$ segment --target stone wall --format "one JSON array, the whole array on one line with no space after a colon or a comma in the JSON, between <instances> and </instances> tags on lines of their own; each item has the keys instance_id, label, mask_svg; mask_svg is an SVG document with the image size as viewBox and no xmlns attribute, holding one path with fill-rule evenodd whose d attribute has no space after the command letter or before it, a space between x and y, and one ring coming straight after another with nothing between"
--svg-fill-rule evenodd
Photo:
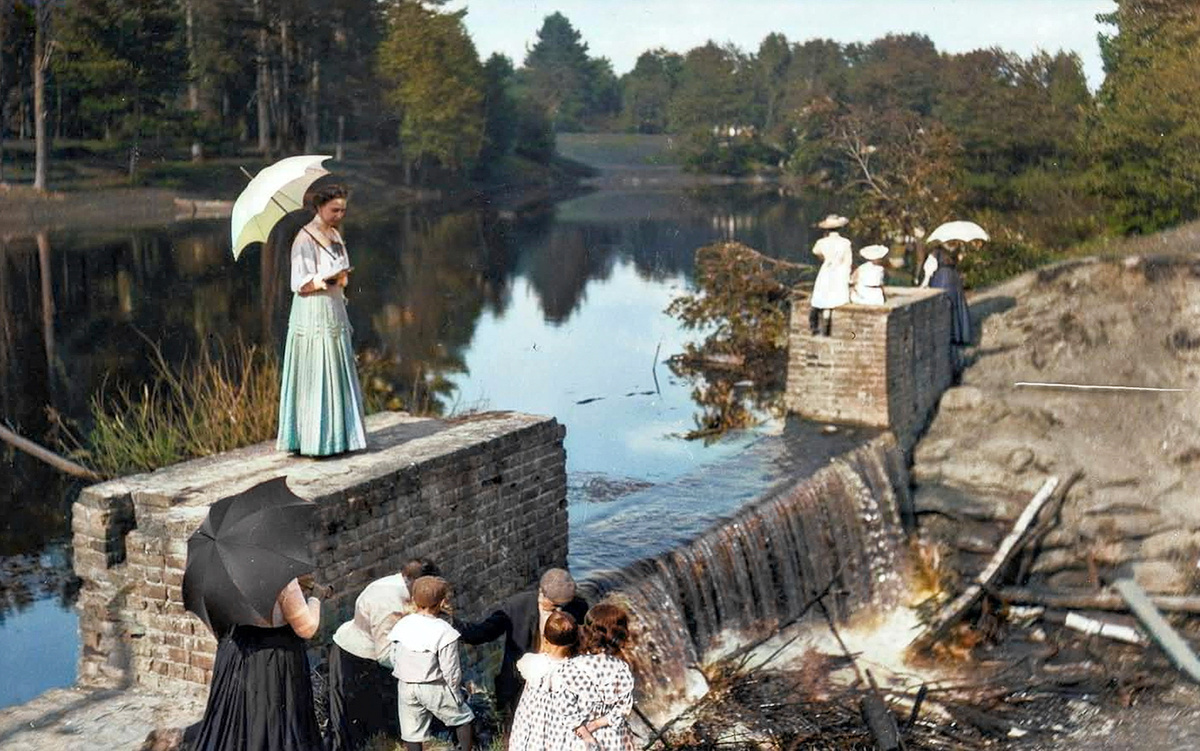
<instances>
[{"instance_id":1,"label":"stone wall","mask_svg":"<svg viewBox=\"0 0 1200 751\"><path fill-rule=\"evenodd\" d=\"M790 324L786 403L789 411L814 420L884 427L893 431L906 453L913 447L941 393L952 383L953 371L950 337L950 310L948 298L938 290L888 287L886 305L847 305L834 310L831 336L814 336L809 333L807 300L795 299Z\"/></svg>"},{"instance_id":2,"label":"stone wall","mask_svg":"<svg viewBox=\"0 0 1200 751\"><path fill-rule=\"evenodd\" d=\"M78 602L83 643L78 681L83 685L138 686L202 694L207 688L217 643L200 620L183 609L181 588L189 537L202 522L212 502L275 476L285 475L292 490L320 505L312 545L316 580L333 588L322 609L322 629L314 643L323 642L352 611L354 599L369 580L397 571L410 556L428 556L456 587L456 605L466 614L482 613L489 604L531 585L543 568L567 563L567 527L564 428L551 418L509 413L485 413L458 420L433 420L389 412L368 418L369 450L320 461L288 456L264 444L90 487L83 491L73 510L75 569L83 583Z\"/></svg>"}]
</instances>

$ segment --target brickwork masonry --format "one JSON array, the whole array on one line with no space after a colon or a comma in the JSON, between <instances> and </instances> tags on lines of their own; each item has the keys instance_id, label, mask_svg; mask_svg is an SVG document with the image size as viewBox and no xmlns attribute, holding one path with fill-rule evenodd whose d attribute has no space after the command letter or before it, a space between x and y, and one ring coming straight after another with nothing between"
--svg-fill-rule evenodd
<instances>
[{"instance_id":1,"label":"brickwork masonry","mask_svg":"<svg viewBox=\"0 0 1200 751\"><path fill-rule=\"evenodd\" d=\"M950 308L948 299L940 290L888 287L886 305L846 305L833 311L831 336L814 336L809 332L807 299L794 298L790 323L786 404L790 412L815 420L890 428L907 454L912 450L942 392L952 384L953 376L950 341Z\"/></svg>"},{"instance_id":2,"label":"brickwork masonry","mask_svg":"<svg viewBox=\"0 0 1200 751\"><path fill-rule=\"evenodd\" d=\"M217 643L200 620L183 609L181 589L188 538L202 522L210 503L272 477L287 475L290 488L320 505L311 551L316 562L315 578L333 589L322 608L322 636L350 616L356 596L371 579L396 572L413 555L431 557L456 586L455 603L464 614L481 614L488 605L528 586L545 567L566 565L567 529L564 429L555 419L514 413L485 413L454 420L420 419L401 413L384 413L368 418L369 450L322 460L291 457L263 444L89 487L82 492L73 509L74 567L83 583L78 602L82 642L79 685L112 688L138 686L196 696L206 694Z\"/></svg>"}]
</instances>

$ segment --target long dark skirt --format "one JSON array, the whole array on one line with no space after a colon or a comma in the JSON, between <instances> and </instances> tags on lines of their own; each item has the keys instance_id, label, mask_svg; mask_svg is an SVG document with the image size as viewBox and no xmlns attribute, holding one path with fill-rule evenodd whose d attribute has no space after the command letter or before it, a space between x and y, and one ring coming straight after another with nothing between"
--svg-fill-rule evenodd
<instances>
[{"instance_id":1,"label":"long dark skirt","mask_svg":"<svg viewBox=\"0 0 1200 751\"><path fill-rule=\"evenodd\" d=\"M398 683L387 669L374 660L357 657L334 644L329 655L329 700L331 751L355 751L364 746L369 739L378 734L385 734L399 743L400 737L398 714Z\"/></svg>"},{"instance_id":2,"label":"long dark skirt","mask_svg":"<svg viewBox=\"0 0 1200 751\"><path fill-rule=\"evenodd\" d=\"M966 345L971 343L971 325L969 309L966 301L961 277L955 266L940 265L930 278L930 287L944 289L951 302L951 343L959 345Z\"/></svg>"},{"instance_id":3,"label":"long dark skirt","mask_svg":"<svg viewBox=\"0 0 1200 751\"><path fill-rule=\"evenodd\" d=\"M305 643L290 627L264 628L242 625L220 640L215 659L209 698L194 744L195 751L322 751L322 740L314 711L312 689Z\"/></svg>"}]
</instances>

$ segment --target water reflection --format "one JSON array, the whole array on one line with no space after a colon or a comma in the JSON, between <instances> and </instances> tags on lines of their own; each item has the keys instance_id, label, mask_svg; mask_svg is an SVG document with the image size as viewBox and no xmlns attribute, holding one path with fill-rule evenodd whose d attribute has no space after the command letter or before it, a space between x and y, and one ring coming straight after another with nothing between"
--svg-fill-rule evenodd
<instances>
[{"instance_id":1,"label":"water reflection","mask_svg":"<svg viewBox=\"0 0 1200 751\"><path fill-rule=\"evenodd\" d=\"M451 212L424 207L380 207L358 196L345 231L356 270L348 294L355 344L364 363L364 386L373 405L445 413L479 407L553 414L565 424L573 503L594 503L587 488L636 488L675 477L737 450L748 438L736 437L707 446L678 437L695 426L692 385L663 364L690 336L662 311L674 296L690 289L694 249L731 235L771 256L807 261L814 221L827 207L802 204L768 189L724 188L699 191L595 192L519 219L502 218L486 205ZM31 439L54 445L52 410L86 428L89 401L104 388L139 387L152 375L148 341L157 342L170 363L237 337L281 351L289 298L286 253L254 248L232 261L225 220L194 220L159 228L118 231L56 231L28 237L0 238L0 419ZM79 487L29 458L0 447L0 557L42 553L69 535L68 504ZM9 635L0 626L0 653L8 649Z\"/></svg>"}]
</instances>

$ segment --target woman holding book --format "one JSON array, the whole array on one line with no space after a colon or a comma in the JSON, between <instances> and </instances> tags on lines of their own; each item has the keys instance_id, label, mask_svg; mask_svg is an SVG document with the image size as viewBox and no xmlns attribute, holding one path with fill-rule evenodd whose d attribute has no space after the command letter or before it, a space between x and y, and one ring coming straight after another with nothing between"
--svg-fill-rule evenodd
<instances>
[{"instance_id":1,"label":"woman holding book","mask_svg":"<svg viewBox=\"0 0 1200 751\"><path fill-rule=\"evenodd\" d=\"M327 456L366 448L363 398L351 341L352 329L347 314L344 292L351 268L340 228L346 212L348 192L343 185L330 184L316 189L311 195L316 215L296 236L291 247L291 287L293 295L283 362L277 449L307 456Z\"/></svg>"}]
</instances>

